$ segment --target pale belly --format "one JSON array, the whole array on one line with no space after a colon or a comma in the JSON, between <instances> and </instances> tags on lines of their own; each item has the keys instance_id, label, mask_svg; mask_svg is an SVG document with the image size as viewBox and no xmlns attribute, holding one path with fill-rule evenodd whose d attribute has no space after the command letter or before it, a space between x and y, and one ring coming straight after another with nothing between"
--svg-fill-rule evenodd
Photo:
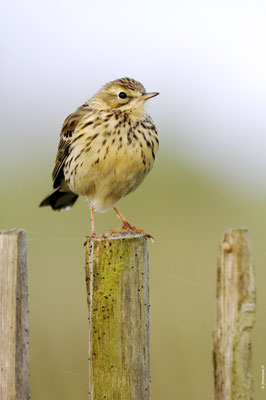
<instances>
[{"instance_id":1,"label":"pale belly","mask_svg":"<svg viewBox=\"0 0 266 400\"><path fill-rule=\"evenodd\" d=\"M84 151L80 154L82 147L77 146L72 151L69 157L70 162L66 164L64 172L66 181L71 191L77 194L86 196L91 204L98 210L105 210L113 207L118 200L133 191L139 186L154 164L154 160L150 148L141 148L139 142L127 147L123 142L121 147L117 146L108 145L108 140L105 146L98 146L96 141L94 148L90 149L88 152Z\"/></svg>"}]
</instances>

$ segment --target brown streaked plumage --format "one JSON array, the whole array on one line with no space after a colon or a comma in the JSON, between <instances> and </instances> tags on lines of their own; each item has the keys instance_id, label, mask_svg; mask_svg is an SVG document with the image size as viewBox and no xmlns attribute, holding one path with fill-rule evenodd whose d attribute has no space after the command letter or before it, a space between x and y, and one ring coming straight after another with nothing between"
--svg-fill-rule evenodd
<instances>
[{"instance_id":1,"label":"brown streaked plumage","mask_svg":"<svg viewBox=\"0 0 266 400\"><path fill-rule=\"evenodd\" d=\"M95 236L94 223L94 210L103 211L113 207L118 216L123 223L122 229L145 233L129 224L114 206L118 200L136 189L143 180L153 166L159 143L156 129L151 118L145 112L145 101L159 93L146 93L145 89L141 83L133 79L123 78L107 83L97 93L74 112L66 118L61 133L55 165L52 175L54 190L41 202L40 207L49 205L55 210L60 210L72 206L80 195L87 196L91 209L92 236Z\"/></svg>"}]
</instances>

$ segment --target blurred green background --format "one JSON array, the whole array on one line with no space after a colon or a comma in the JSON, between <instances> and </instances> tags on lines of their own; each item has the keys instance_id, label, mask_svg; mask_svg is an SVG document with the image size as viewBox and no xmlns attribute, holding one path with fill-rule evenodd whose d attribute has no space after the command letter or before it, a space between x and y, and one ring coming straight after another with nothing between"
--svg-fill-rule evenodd
<instances>
[{"instance_id":1,"label":"blurred green background","mask_svg":"<svg viewBox=\"0 0 266 400\"><path fill-rule=\"evenodd\" d=\"M263 399L260 387L260 368L266 358L265 341L265 317L266 307L265 294L266 262L265 239L265 198L236 192L204 175L189 166L168 158L162 152L153 171L138 191L121 201L120 208L130 220L153 234L156 242L149 245L150 259L151 309L151 356L152 398L156 400L163 399L202 399L212 398L213 388L212 365L212 334L215 324L215 293L218 246L224 230L232 226L248 226L250 230L257 285L257 303L256 323L253 333L253 362L256 399ZM84 250L82 246L85 236L89 231L89 215L87 203L81 199L72 210L56 213L49 209L38 209L37 205L50 183L46 173L50 168L35 164L35 171L31 173L29 168L22 167L19 176L10 176L4 183L5 190L2 195L2 228L21 227L27 229L29 266L31 373L31 393L33 398L44 399L86 399L87 386L87 361L88 329L86 295L84 279ZM96 227L98 232L104 232L120 223L111 211L104 214L96 214Z\"/></svg>"},{"instance_id":2,"label":"blurred green background","mask_svg":"<svg viewBox=\"0 0 266 400\"><path fill-rule=\"evenodd\" d=\"M159 91L161 95L149 102L148 109L160 132L160 148L154 169L144 183L135 193L120 201L118 207L132 223L155 235L155 244L150 243L151 327L152 400L203 400L213 398L212 335L215 325L215 295L218 246L225 229L236 226L249 227L256 275L257 295L256 323L252 335L255 400L264 399L264 393L260 386L262 365L266 364L266 301L265 297L266 233L266 126L265 27L266 7L263 1L252 3L247 1L203 2L144 2L137 0L131 4L121 1L94 3L81 0L60 2L27 0L22 3L16 0L3 4L0 20L2 60L1 67L1 144L0 151L1 187L1 229L26 228L28 241L31 373L31 397L40 400L86 400L88 391L87 378L88 318L84 277L84 236L90 232L88 204L81 198L71 211L57 213L47 208L39 209L38 204L51 189L51 175L63 119L107 81L127 75L141 81L149 91ZM100 233L120 225L113 211L102 214L96 213L96 230Z\"/></svg>"}]
</instances>

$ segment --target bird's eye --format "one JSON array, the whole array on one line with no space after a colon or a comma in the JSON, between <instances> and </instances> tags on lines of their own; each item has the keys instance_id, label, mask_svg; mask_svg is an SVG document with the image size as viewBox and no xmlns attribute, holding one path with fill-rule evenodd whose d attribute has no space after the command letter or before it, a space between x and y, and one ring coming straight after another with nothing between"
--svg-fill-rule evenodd
<instances>
[{"instance_id":1,"label":"bird's eye","mask_svg":"<svg viewBox=\"0 0 266 400\"><path fill-rule=\"evenodd\" d=\"M123 99L127 98L127 94L124 92L120 92L118 96L119 96L119 98Z\"/></svg>"}]
</instances>

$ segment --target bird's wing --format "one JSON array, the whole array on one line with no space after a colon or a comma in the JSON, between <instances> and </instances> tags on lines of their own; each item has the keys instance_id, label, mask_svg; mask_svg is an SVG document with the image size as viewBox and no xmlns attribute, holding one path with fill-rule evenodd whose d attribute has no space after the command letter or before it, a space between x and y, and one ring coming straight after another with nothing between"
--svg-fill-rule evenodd
<instances>
[{"instance_id":1,"label":"bird's wing","mask_svg":"<svg viewBox=\"0 0 266 400\"><path fill-rule=\"evenodd\" d=\"M53 183L53 187L56 188L60 185L60 181L64 178L63 173L64 164L69 154L70 148L72 141L75 136L75 130L80 121L87 112L87 108L85 104L79 108L75 112L71 114L65 119L60 136L60 139L54 168L52 174Z\"/></svg>"}]
</instances>

